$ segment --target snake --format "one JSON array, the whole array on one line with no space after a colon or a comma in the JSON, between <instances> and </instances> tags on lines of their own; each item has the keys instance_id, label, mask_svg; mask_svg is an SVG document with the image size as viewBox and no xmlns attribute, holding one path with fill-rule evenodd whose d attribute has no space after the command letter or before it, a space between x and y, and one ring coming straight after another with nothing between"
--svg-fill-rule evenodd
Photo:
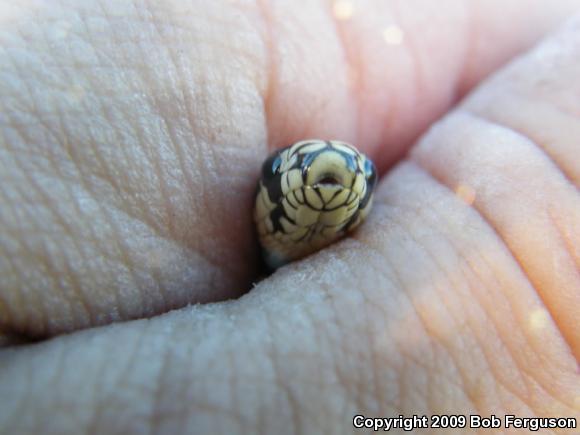
<instances>
[{"instance_id":1,"label":"snake","mask_svg":"<svg viewBox=\"0 0 580 435\"><path fill-rule=\"evenodd\" d=\"M374 190L377 182L377 170L372 161L352 145L342 141L313 139L300 141L272 153L263 163L256 191L254 211L254 220L264 261L267 267L274 270L290 262L303 258L335 242L358 227L370 212L372 206Z\"/></svg>"}]
</instances>

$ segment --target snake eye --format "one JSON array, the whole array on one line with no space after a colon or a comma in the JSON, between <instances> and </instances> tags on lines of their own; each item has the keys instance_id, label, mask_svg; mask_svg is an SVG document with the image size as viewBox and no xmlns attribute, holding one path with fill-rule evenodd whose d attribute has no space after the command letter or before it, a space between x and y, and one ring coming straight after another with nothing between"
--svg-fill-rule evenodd
<instances>
[{"instance_id":1,"label":"snake eye","mask_svg":"<svg viewBox=\"0 0 580 435\"><path fill-rule=\"evenodd\" d=\"M280 168L282 161L279 153L275 153L269 157L264 163L262 167L262 176L265 181L272 178L279 173Z\"/></svg>"},{"instance_id":2,"label":"snake eye","mask_svg":"<svg viewBox=\"0 0 580 435\"><path fill-rule=\"evenodd\" d=\"M364 167L365 175L367 182L367 188L371 191L373 190L376 184L377 180L377 172L376 168L372 162L372 161L368 159L369 158L365 159Z\"/></svg>"}]
</instances>

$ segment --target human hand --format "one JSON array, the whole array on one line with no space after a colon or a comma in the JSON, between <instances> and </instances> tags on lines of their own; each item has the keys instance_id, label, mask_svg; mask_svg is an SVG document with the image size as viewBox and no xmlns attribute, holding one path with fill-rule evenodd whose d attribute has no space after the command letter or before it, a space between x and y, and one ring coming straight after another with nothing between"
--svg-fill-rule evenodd
<instances>
[{"instance_id":1,"label":"human hand","mask_svg":"<svg viewBox=\"0 0 580 435\"><path fill-rule=\"evenodd\" d=\"M333 11L346 18L348 7L318 2L174 2L90 2L27 3L17 6L2 5L1 165L0 326L5 335L42 338L73 332L44 342L5 349L0 356L0 433L34 433L351 432L353 415L379 416L461 414L580 417L578 358L580 353L578 252L580 229L578 134L580 25L573 24L487 82L436 125L411 149L418 136L491 72L536 41L579 7L577 2L504 1L466 2L354 2L351 18L334 20ZM239 299L213 304L186 306L241 295L258 274L251 219L253 189L267 146L275 147L308 137L336 138L354 143L386 172L410 149L409 157L381 181L370 220L350 238L273 274Z\"/></svg>"}]
</instances>

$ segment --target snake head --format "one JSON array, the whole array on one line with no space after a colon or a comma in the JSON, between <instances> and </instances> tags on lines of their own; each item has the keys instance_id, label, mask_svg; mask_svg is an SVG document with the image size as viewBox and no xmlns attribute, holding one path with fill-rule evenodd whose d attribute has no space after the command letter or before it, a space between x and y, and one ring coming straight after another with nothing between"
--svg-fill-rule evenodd
<instances>
[{"instance_id":1,"label":"snake head","mask_svg":"<svg viewBox=\"0 0 580 435\"><path fill-rule=\"evenodd\" d=\"M281 152L279 151L270 155L264 162L262 166L262 180L267 181L272 179L280 174L280 168L282 163Z\"/></svg>"},{"instance_id":2,"label":"snake head","mask_svg":"<svg viewBox=\"0 0 580 435\"><path fill-rule=\"evenodd\" d=\"M364 162L363 164L364 172L366 180L367 188L365 194L361 200L359 207L361 209L366 208L373 193L377 183L377 170L374 164L370 159L363 155Z\"/></svg>"},{"instance_id":3,"label":"snake head","mask_svg":"<svg viewBox=\"0 0 580 435\"><path fill-rule=\"evenodd\" d=\"M339 141L308 140L299 142L271 154L262 165L262 175L258 185L254 215L266 262L272 267L277 267L293 259L300 258L326 246L358 226L364 219L371 208L373 192L377 181L377 171L371 160L350 145Z\"/></svg>"},{"instance_id":4,"label":"snake head","mask_svg":"<svg viewBox=\"0 0 580 435\"><path fill-rule=\"evenodd\" d=\"M265 161L262 166L261 175L258 185L259 190L261 185L267 190L269 199L273 203L277 203L282 199L283 195L281 187L281 168L283 161L283 150L272 153Z\"/></svg>"}]
</instances>

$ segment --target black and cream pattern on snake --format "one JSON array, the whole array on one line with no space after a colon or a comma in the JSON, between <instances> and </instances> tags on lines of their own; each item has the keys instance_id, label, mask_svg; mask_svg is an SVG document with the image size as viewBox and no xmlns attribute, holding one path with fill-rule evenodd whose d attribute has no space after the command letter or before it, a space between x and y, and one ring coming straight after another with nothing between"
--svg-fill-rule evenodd
<instances>
[{"instance_id":1,"label":"black and cream pattern on snake","mask_svg":"<svg viewBox=\"0 0 580 435\"><path fill-rule=\"evenodd\" d=\"M372 205L373 192L377 181L377 171L372 161L351 145L339 141L305 140L275 152L264 162L257 190L254 217L265 261L271 269L310 254L334 242L359 225L368 214Z\"/></svg>"}]
</instances>

